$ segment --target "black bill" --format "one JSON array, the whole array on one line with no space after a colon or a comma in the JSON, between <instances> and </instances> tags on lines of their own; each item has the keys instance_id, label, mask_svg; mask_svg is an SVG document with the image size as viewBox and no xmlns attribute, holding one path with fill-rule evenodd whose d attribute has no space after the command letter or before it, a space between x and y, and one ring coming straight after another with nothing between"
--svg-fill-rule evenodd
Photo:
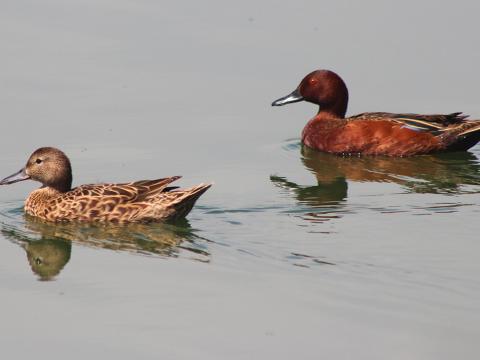
<instances>
[{"instance_id":1,"label":"black bill","mask_svg":"<svg viewBox=\"0 0 480 360\"><path fill-rule=\"evenodd\" d=\"M291 103L299 102L304 100L303 96L300 93L298 89L297 89L288 95L278 99L273 102L272 101L272 106L280 106Z\"/></svg>"}]
</instances>

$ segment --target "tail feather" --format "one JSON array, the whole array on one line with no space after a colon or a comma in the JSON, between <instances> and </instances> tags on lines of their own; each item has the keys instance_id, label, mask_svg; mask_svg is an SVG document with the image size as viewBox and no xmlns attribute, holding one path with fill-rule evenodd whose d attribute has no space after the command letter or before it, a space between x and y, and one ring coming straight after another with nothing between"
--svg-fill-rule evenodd
<instances>
[{"instance_id":1,"label":"tail feather","mask_svg":"<svg viewBox=\"0 0 480 360\"><path fill-rule=\"evenodd\" d=\"M171 183L181 178L181 176L174 176L165 178L153 180L146 180L138 181L131 184L136 187L139 191L138 197L137 197L136 201L143 201L152 198L165 191L171 191L174 187L166 187Z\"/></svg>"},{"instance_id":2,"label":"tail feather","mask_svg":"<svg viewBox=\"0 0 480 360\"><path fill-rule=\"evenodd\" d=\"M189 213L200 196L208 190L213 184L203 184L203 183L191 188L179 190L179 192L185 193L173 200L170 206L175 209L174 216L170 219L173 220L185 217Z\"/></svg>"},{"instance_id":3,"label":"tail feather","mask_svg":"<svg viewBox=\"0 0 480 360\"><path fill-rule=\"evenodd\" d=\"M472 133L479 132L480 130L480 123L476 126L474 126L460 133L459 132L459 136L464 136Z\"/></svg>"},{"instance_id":4,"label":"tail feather","mask_svg":"<svg viewBox=\"0 0 480 360\"><path fill-rule=\"evenodd\" d=\"M446 151L465 151L476 145L480 140L480 123L475 125L467 127L459 127L458 129L454 129L445 134L444 138L447 142Z\"/></svg>"}]
</instances>

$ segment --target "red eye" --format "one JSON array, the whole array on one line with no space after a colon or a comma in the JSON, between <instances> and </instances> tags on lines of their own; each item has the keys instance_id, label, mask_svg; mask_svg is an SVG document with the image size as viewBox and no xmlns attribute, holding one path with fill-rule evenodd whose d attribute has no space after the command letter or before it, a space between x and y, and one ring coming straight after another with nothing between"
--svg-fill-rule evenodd
<instances>
[{"instance_id":1,"label":"red eye","mask_svg":"<svg viewBox=\"0 0 480 360\"><path fill-rule=\"evenodd\" d=\"M311 85L315 85L317 82L318 81L314 78L311 78L309 81L309 82Z\"/></svg>"}]
</instances>

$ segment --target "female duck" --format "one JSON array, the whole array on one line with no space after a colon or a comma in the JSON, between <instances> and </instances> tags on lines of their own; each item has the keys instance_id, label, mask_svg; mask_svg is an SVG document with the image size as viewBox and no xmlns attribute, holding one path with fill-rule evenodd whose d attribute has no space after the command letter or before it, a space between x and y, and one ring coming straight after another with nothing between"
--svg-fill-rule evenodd
<instances>
[{"instance_id":1,"label":"female duck","mask_svg":"<svg viewBox=\"0 0 480 360\"><path fill-rule=\"evenodd\" d=\"M318 114L307 123L302 133L302 141L307 146L321 151L345 155L350 154L405 156L445 151L464 151L475 145L480 139L480 121L474 121L466 120L467 116L457 113L445 115L426 115L382 113L363 113L349 118L345 118L348 100L348 90L342 79L332 71L324 70L317 70L307 75L292 93L273 102L271 106L279 106L304 100L320 106Z\"/></svg>"},{"instance_id":2,"label":"female duck","mask_svg":"<svg viewBox=\"0 0 480 360\"><path fill-rule=\"evenodd\" d=\"M0 181L0 185L9 184L29 179L40 181L44 185L30 194L25 203L25 211L29 214L50 221L101 221L124 222L147 222L171 220L186 216L192 208L196 201L212 184L203 184L187 189L166 186L181 177L176 176L155 180L148 180L119 184L96 184L84 185L71 189L72 173L69 159L62 151L51 147L43 147L35 151L29 158L25 167L18 172Z\"/></svg>"}]
</instances>

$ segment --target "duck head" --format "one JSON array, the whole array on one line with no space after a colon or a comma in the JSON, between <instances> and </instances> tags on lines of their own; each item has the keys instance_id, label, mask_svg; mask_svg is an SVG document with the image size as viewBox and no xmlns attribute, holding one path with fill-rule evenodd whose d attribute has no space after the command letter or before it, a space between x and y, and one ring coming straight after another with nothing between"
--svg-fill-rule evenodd
<instances>
[{"instance_id":1,"label":"duck head","mask_svg":"<svg viewBox=\"0 0 480 360\"><path fill-rule=\"evenodd\" d=\"M4 185L30 179L40 182L45 186L50 187L62 192L65 192L71 190L72 176L71 164L67 156L61 151L52 147L43 147L36 150L29 158L25 167L16 173L0 181L0 185Z\"/></svg>"},{"instance_id":2,"label":"duck head","mask_svg":"<svg viewBox=\"0 0 480 360\"><path fill-rule=\"evenodd\" d=\"M291 93L274 101L271 106L280 106L295 102L304 101L310 102L320 106L319 113L328 113L334 116L343 118L346 112L348 101L348 90L343 80L334 72L327 70L316 70L305 76L296 89Z\"/></svg>"}]
</instances>

